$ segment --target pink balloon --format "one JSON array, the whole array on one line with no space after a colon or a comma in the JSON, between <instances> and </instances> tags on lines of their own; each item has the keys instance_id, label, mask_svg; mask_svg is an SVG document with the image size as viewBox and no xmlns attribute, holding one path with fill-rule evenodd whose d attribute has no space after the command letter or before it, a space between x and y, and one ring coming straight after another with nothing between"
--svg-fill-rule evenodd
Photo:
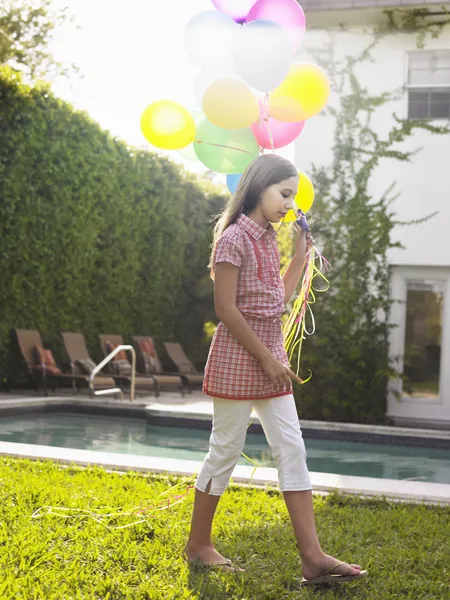
<instances>
[{"instance_id":1,"label":"pink balloon","mask_svg":"<svg viewBox=\"0 0 450 600\"><path fill-rule=\"evenodd\" d=\"M258 0L253 6L247 16L246 22L257 20L266 20L273 21L284 28L288 31L292 40L295 51L299 48L306 30L306 18L303 10L296 0Z\"/></svg>"},{"instance_id":2,"label":"pink balloon","mask_svg":"<svg viewBox=\"0 0 450 600\"><path fill-rule=\"evenodd\" d=\"M253 124L251 128L259 146L265 149L278 149L288 145L298 137L304 128L305 122L284 122L278 121L270 117L264 117L264 111L261 106L261 119Z\"/></svg>"},{"instance_id":3,"label":"pink balloon","mask_svg":"<svg viewBox=\"0 0 450 600\"><path fill-rule=\"evenodd\" d=\"M257 0L212 0L213 4L218 11L228 15L232 17L237 23L244 23L248 14L250 10L253 6Z\"/></svg>"}]
</instances>

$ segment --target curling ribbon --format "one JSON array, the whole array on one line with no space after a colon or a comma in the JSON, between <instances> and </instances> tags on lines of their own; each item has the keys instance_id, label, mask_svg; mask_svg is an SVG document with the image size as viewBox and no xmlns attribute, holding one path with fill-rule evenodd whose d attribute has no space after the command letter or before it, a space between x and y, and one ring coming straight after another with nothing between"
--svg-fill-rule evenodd
<instances>
[{"instance_id":1,"label":"curling ribbon","mask_svg":"<svg viewBox=\"0 0 450 600\"><path fill-rule=\"evenodd\" d=\"M300 290L283 330L285 342L285 347L290 363L296 350L297 354L296 374L299 375L300 370L301 354L303 343L307 335L313 335L315 328L315 318L311 307L316 301L316 293L323 293L329 289L330 283L322 271L327 271L330 265L317 249L310 238L307 251L303 278ZM298 218L294 225L299 233L304 232L307 234L310 230L305 215L300 209L297 213ZM314 286L314 281L318 278L327 284L322 288L318 288ZM308 314L311 322L311 328L308 330L306 323ZM310 380L312 376L311 370L309 376L306 380L302 380L303 384Z\"/></svg>"}]
</instances>

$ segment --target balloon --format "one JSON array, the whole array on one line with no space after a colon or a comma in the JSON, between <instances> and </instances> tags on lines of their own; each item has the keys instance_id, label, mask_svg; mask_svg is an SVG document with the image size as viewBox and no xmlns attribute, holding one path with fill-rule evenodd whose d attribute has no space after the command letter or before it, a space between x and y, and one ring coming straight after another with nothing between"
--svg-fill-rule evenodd
<instances>
[{"instance_id":1,"label":"balloon","mask_svg":"<svg viewBox=\"0 0 450 600\"><path fill-rule=\"evenodd\" d=\"M260 120L254 123L251 128L259 145L266 149L277 149L286 146L295 140L300 134L305 126L303 121L294 123L277 121L271 117L265 116L265 111L263 106L261 106L261 113Z\"/></svg>"},{"instance_id":2,"label":"balloon","mask_svg":"<svg viewBox=\"0 0 450 600\"><path fill-rule=\"evenodd\" d=\"M204 68L211 68L218 69L233 70L232 52L234 36L237 30L237 26L231 17L215 11L207 11L198 14L189 21L184 32L184 45L187 53L193 62Z\"/></svg>"},{"instance_id":3,"label":"balloon","mask_svg":"<svg viewBox=\"0 0 450 600\"><path fill-rule=\"evenodd\" d=\"M197 159L193 145L191 142L189 145L182 149L178 150L178 154L187 160L196 161ZM191 116L193 117L195 125L198 126L200 122L204 120L205 116L201 111L191 111Z\"/></svg>"},{"instance_id":4,"label":"balloon","mask_svg":"<svg viewBox=\"0 0 450 600\"><path fill-rule=\"evenodd\" d=\"M174 150L182 148L186 146L192 142L195 136L196 126L193 118L185 108L178 103L168 100L160 100L149 105L143 112L140 123L142 133L147 140L153 145L158 148L169 150Z\"/></svg>"},{"instance_id":5,"label":"balloon","mask_svg":"<svg viewBox=\"0 0 450 600\"><path fill-rule=\"evenodd\" d=\"M233 195L236 192L240 179L242 175L240 174L230 174L226 176L227 185L229 190Z\"/></svg>"},{"instance_id":6,"label":"balloon","mask_svg":"<svg viewBox=\"0 0 450 600\"><path fill-rule=\"evenodd\" d=\"M326 106L330 92L330 83L324 71L316 65L308 63L295 63L291 67L287 76L280 86L273 91L269 98L269 114L276 119L282 121L299 121L307 119L318 113Z\"/></svg>"},{"instance_id":7,"label":"balloon","mask_svg":"<svg viewBox=\"0 0 450 600\"><path fill-rule=\"evenodd\" d=\"M295 199L295 201L300 210L306 213L310 210L314 202L315 194L314 187L309 177L303 172L299 172L299 181L297 193Z\"/></svg>"},{"instance_id":8,"label":"balloon","mask_svg":"<svg viewBox=\"0 0 450 600\"><path fill-rule=\"evenodd\" d=\"M215 6L217 10L230 16L238 23L244 23L247 15L252 6L255 4L256 0L212 0L213 5Z\"/></svg>"},{"instance_id":9,"label":"balloon","mask_svg":"<svg viewBox=\"0 0 450 600\"><path fill-rule=\"evenodd\" d=\"M258 146L254 137L250 129L228 130L217 127L206 119L198 125L194 143L194 149L199 160L206 166L213 171L225 174L241 174L246 168L258 155Z\"/></svg>"},{"instance_id":10,"label":"balloon","mask_svg":"<svg viewBox=\"0 0 450 600\"><path fill-rule=\"evenodd\" d=\"M250 89L242 82L237 79L231 78L223 78L212 83L207 89L204 94L203 101L203 111L208 120L217 126L226 129L239 129L250 126L259 116L259 111L258 104Z\"/></svg>"},{"instance_id":11,"label":"balloon","mask_svg":"<svg viewBox=\"0 0 450 600\"><path fill-rule=\"evenodd\" d=\"M238 77L235 71L230 70L226 71L220 71L217 69L206 69L199 72L194 82L194 91L195 97L198 103L199 107L202 107L204 94L207 89L211 84L219 79L227 78L231 77L237 79Z\"/></svg>"},{"instance_id":12,"label":"balloon","mask_svg":"<svg viewBox=\"0 0 450 600\"><path fill-rule=\"evenodd\" d=\"M314 202L315 193L313 184L308 176L304 172L299 172L299 182L296 196L294 200L295 203L299 209L306 213L310 210ZM293 210L290 210L285 217L284 222L289 223L294 222L297 218Z\"/></svg>"},{"instance_id":13,"label":"balloon","mask_svg":"<svg viewBox=\"0 0 450 600\"><path fill-rule=\"evenodd\" d=\"M256 20L239 29L235 37L233 53L234 64L237 72L245 82L257 90L263 92L268 92L279 86L288 73L293 54L292 44L282 27L270 21L262 20Z\"/></svg>"},{"instance_id":14,"label":"balloon","mask_svg":"<svg viewBox=\"0 0 450 600\"><path fill-rule=\"evenodd\" d=\"M303 10L296 0L258 0L249 12L246 21L249 23L256 20L263 20L272 21L276 23L286 30L293 45L294 51L299 49L306 30L306 18Z\"/></svg>"}]
</instances>

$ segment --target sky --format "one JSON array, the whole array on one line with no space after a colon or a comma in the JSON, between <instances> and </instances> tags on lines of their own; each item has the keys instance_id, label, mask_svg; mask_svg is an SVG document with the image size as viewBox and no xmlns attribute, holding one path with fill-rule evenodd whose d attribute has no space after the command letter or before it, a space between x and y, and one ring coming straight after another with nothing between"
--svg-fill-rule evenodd
<instances>
[{"instance_id":1,"label":"sky","mask_svg":"<svg viewBox=\"0 0 450 600\"><path fill-rule=\"evenodd\" d=\"M63 25L56 33L51 48L56 59L68 64L75 63L80 71L80 76L73 75L67 80L54 81L53 88L56 95L72 104L77 109L84 110L105 129L113 135L135 146L154 150L141 134L139 123L141 114L146 106L155 100L170 99L179 102L189 110L199 110L194 93L194 81L200 70L189 58L184 49L182 39L184 29L191 18L202 11L216 10L210 0L56 0L56 6L67 6L71 15L75 17L75 25ZM170 156L190 170L201 171L207 169L198 161L186 161L176 152L170 152ZM292 146L279 153L293 160L294 151Z\"/></svg>"}]
</instances>

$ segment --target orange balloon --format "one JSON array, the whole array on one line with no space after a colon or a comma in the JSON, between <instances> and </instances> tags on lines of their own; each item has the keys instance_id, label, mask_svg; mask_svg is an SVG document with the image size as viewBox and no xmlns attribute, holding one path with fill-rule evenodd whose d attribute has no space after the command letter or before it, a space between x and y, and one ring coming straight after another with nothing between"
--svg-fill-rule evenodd
<instances>
[{"instance_id":1,"label":"orange balloon","mask_svg":"<svg viewBox=\"0 0 450 600\"><path fill-rule=\"evenodd\" d=\"M206 90L203 97L203 111L208 120L215 125L224 129L240 129L248 127L257 120L259 119L259 107L256 99L247 85L238 79L230 78L223 78L213 82Z\"/></svg>"},{"instance_id":2,"label":"orange balloon","mask_svg":"<svg viewBox=\"0 0 450 600\"><path fill-rule=\"evenodd\" d=\"M287 121L292 122L305 120L317 114L326 106L330 93L330 82L325 72L316 65L308 63L296 63L291 66L289 73L284 80L269 96L269 115L280 121Z\"/></svg>"}]
</instances>

